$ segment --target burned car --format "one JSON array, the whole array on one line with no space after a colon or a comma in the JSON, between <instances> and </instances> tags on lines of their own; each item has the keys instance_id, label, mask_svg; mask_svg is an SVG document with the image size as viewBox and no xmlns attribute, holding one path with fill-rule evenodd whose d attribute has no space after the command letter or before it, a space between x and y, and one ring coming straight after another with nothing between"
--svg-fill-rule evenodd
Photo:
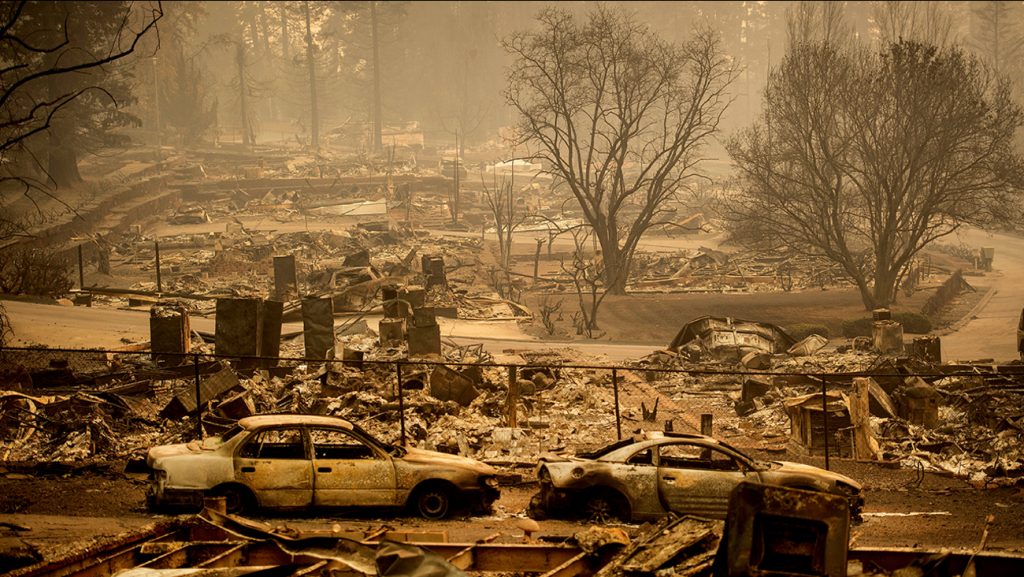
<instances>
[{"instance_id":1,"label":"burned car","mask_svg":"<svg viewBox=\"0 0 1024 577\"><path fill-rule=\"evenodd\" d=\"M537 470L540 490L530 502L530 514L535 518L558 516L580 516L602 522L615 518L627 521L638 521L660 518L669 512L724 519L727 515L730 493L739 483L746 481L844 495L849 501L852 518L858 518L863 502L860 483L845 476L811 466L788 462L758 461L723 442L707 436L676 433L644 433L634 438L616 442L592 453L575 457L542 457Z\"/></svg>"},{"instance_id":2,"label":"burned car","mask_svg":"<svg viewBox=\"0 0 1024 577\"><path fill-rule=\"evenodd\" d=\"M466 506L476 513L487 513L499 495L495 469L479 461L454 455L382 443L351 422L335 417L304 415L259 415L244 418L222 435L188 443L152 447L146 458L151 471L151 484L147 499L151 507L199 505L205 496L224 496L229 512L240 512L256 508L281 509L372 507L407 508L425 518L443 518Z\"/></svg>"}]
</instances>

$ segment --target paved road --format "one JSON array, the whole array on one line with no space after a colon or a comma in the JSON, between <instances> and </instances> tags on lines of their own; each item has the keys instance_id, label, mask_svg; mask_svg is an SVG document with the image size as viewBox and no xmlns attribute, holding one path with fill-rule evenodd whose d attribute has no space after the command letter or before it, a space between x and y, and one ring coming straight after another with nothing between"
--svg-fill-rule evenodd
<instances>
[{"instance_id":1,"label":"paved road","mask_svg":"<svg viewBox=\"0 0 1024 577\"><path fill-rule=\"evenodd\" d=\"M993 261L994 271L975 282L995 288L995 293L982 308L974 313L974 317L950 334L942 336L942 350L943 360L973 360L990 358L1003 362L1019 358L1016 346L1016 331L1024 301L1024 238L1002 234L993 234L971 229L960 235L960 239L970 248L995 247L996 251ZM967 278L970 283L975 279Z\"/></svg>"},{"instance_id":2,"label":"paved road","mask_svg":"<svg viewBox=\"0 0 1024 577\"><path fill-rule=\"evenodd\" d=\"M143 342L149 339L148 313L141 311L61 306L5 300L4 304L12 321L14 335L13 344L19 346L41 345L66 348L116 348L131 342ZM463 345L482 343L486 351L496 355L507 350L530 350L558 348L574 348L591 356L606 355L611 362L641 357L655 349L654 345L616 344L601 342L569 341L565 342L539 340L521 332L513 321L472 321L448 319L439 319L443 336ZM211 333L216 329L212 318L193 317L190 322L193 329ZM301 323L284 323L283 333L302 331ZM367 316L369 326L376 326L380 316Z\"/></svg>"}]
</instances>

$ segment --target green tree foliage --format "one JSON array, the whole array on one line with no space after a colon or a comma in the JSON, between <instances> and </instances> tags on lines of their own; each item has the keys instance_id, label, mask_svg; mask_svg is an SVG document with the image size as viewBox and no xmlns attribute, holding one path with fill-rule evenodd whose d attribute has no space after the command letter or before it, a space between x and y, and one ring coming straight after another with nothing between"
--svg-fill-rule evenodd
<instances>
[{"instance_id":1,"label":"green tree foliage","mask_svg":"<svg viewBox=\"0 0 1024 577\"><path fill-rule=\"evenodd\" d=\"M5 64L0 71L0 157L5 163L5 178L20 180L24 185L63 186L80 180L77 163L82 153L107 143L111 128L138 123L138 119L126 111L125 106L134 101L131 70L126 64L144 36L153 31L162 14L160 3L20 1L0 3L0 58Z\"/></svg>"},{"instance_id":2,"label":"green tree foliage","mask_svg":"<svg viewBox=\"0 0 1024 577\"><path fill-rule=\"evenodd\" d=\"M211 136L217 117L216 105L210 97L210 86L205 79L209 74L203 57L212 46L211 40L202 41L198 36L197 30L200 23L207 15L205 4L200 2L169 2L164 6L165 15L160 25L159 49L153 68L158 77L152 81L151 91L159 97L159 108L151 110L154 117L159 116L159 130L170 129L172 141L188 146L194 145ZM149 105L153 106L151 94Z\"/></svg>"}]
</instances>

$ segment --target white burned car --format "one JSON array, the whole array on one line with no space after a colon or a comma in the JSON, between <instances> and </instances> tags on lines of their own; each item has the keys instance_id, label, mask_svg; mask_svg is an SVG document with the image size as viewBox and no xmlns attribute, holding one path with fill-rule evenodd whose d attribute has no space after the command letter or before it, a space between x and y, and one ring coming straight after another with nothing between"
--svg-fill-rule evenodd
<instances>
[{"instance_id":1,"label":"white burned car","mask_svg":"<svg viewBox=\"0 0 1024 577\"><path fill-rule=\"evenodd\" d=\"M540 490L531 500L530 513L535 518L558 517L582 517L602 521L614 518L639 521L659 518L671 512L724 519L728 512L729 499L733 489L744 481L838 494L848 498L852 518L859 518L863 501L861 484L846 476L808 465L778 461L765 462L753 459L727 444L711 437L687 434L651 432L617 442L589 454L576 457L542 457L537 472Z\"/></svg>"},{"instance_id":2,"label":"white burned car","mask_svg":"<svg viewBox=\"0 0 1024 577\"><path fill-rule=\"evenodd\" d=\"M263 415L244 418L225 434L183 444L151 447L146 458L153 478L147 500L151 507L200 504L205 496L225 496L229 513L258 508L283 509L371 507L408 508L426 518L442 518L462 508L485 514L499 495L494 468L466 457L382 443L349 421L334 417L305 415Z\"/></svg>"}]
</instances>

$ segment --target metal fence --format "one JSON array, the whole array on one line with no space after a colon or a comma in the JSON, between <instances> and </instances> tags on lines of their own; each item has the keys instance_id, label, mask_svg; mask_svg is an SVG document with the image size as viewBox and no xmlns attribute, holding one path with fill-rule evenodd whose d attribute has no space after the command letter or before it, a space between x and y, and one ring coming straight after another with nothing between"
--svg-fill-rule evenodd
<instances>
[{"instance_id":1,"label":"metal fence","mask_svg":"<svg viewBox=\"0 0 1024 577\"><path fill-rule=\"evenodd\" d=\"M743 379L755 376L795 378L806 384L817 384L822 395L822 412L824 420L824 449L825 467L829 468L829 390L846 386L856 377L934 378L978 375L971 370L934 372L876 371L858 372L779 371L665 367L631 364L525 363L465 362L409 358L386 360L352 359L324 359L301 357L230 356L196 352L184 353L154 353L144 350L139 351L32 347L5 347L0 350L0 371L7 373L8 387L20 377L11 374L20 371L24 380L30 372L63 370L92 375L91 382L96 389L111 384L119 359L127 357L146 357L145 366L177 380L192 380L194 384L196 433L197 437L203 436L203 408L213 398L204 398L203 376L226 360L236 370L254 369L306 365L374 367L380 372L393 374L393 389L398 405L401 444L406 444L405 382L402 369L443 366L451 369L492 368L507 370L508 384L505 412L506 426L516 427L516 408L519 402L518 377L523 371L540 369L553 370L574 369L607 372L612 386L616 438L622 440L622 417L620 409L620 377L624 372L645 373L649 375L686 375L692 377L731 377ZM82 384L69 383L65 389L82 388ZM56 387L47 390L61 391L59 379ZM707 435L711 430L701 430Z\"/></svg>"}]
</instances>

